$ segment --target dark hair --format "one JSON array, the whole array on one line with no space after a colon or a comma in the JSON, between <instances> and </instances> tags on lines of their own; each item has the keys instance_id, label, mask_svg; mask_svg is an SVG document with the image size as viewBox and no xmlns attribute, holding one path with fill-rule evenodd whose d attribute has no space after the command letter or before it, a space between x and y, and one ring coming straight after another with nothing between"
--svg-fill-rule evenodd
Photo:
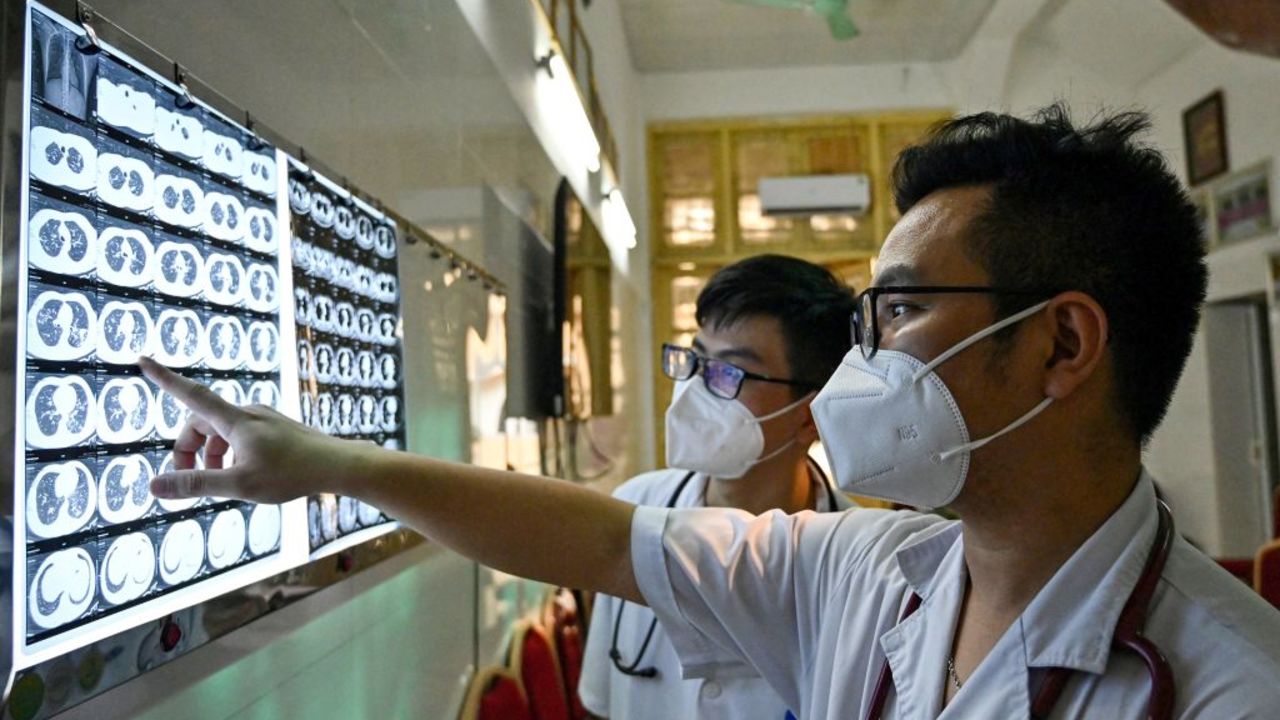
<instances>
[{"instance_id":1,"label":"dark hair","mask_svg":"<svg viewBox=\"0 0 1280 720\"><path fill-rule=\"evenodd\" d=\"M924 143L902 152L893 171L895 202L902 213L936 190L971 185L991 185L990 203L969 228L968 251L985 268L993 285L1077 290L1089 294L1105 309L1110 325L1110 345L1116 376L1117 406L1135 437L1145 443L1163 419L1192 346L1207 285L1203 233L1194 206L1158 151L1134 142L1133 135L1148 129L1151 122L1145 113L1123 112L1101 117L1088 126L1074 127L1062 103L1043 108L1029 121L1002 114L984 113L954 119L939 126ZM999 298L998 312L1004 317L1026 306L1026 298Z\"/></svg>"},{"instance_id":2,"label":"dark hair","mask_svg":"<svg viewBox=\"0 0 1280 720\"><path fill-rule=\"evenodd\" d=\"M779 255L758 255L722 268L712 276L697 298L696 319L701 327L726 327L748 317L765 316L778 318L787 344L786 355L793 379L820 385L825 384L851 347L850 318L854 304L854 291L826 269L797 258ZM797 388L797 395L805 390Z\"/></svg>"}]
</instances>

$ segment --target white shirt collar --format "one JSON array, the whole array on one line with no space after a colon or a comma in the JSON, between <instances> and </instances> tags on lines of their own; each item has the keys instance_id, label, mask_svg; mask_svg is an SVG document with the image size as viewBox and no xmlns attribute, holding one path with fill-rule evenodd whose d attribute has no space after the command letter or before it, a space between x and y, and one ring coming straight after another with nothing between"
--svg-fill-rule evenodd
<instances>
[{"instance_id":1,"label":"white shirt collar","mask_svg":"<svg viewBox=\"0 0 1280 720\"><path fill-rule=\"evenodd\" d=\"M1116 622L1143 570L1158 524L1153 480L1144 470L1129 497L1062 566L1026 608L1013 629L1022 635L1027 667L1064 667L1095 673L1105 672ZM899 569L914 592L928 604L933 594L964 582L962 523L955 523L896 552Z\"/></svg>"}]
</instances>

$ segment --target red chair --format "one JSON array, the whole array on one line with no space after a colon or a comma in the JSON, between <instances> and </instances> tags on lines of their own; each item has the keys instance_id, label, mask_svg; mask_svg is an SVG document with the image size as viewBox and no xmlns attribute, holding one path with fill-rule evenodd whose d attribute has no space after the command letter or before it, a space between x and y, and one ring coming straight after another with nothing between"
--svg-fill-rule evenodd
<instances>
[{"instance_id":1,"label":"red chair","mask_svg":"<svg viewBox=\"0 0 1280 720\"><path fill-rule=\"evenodd\" d=\"M1215 558L1215 561L1228 572L1247 585L1252 586L1254 578L1254 558Z\"/></svg>"},{"instance_id":2,"label":"red chair","mask_svg":"<svg viewBox=\"0 0 1280 720\"><path fill-rule=\"evenodd\" d=\"M518 679L508 671L494 666L477 672L470 685L460 715L460 720L534 720L529 704Z\"/></svg>"},{"instance_id":3,"label":"red chair","mask_svg":"<svg viewBox=\"0 0 1280 720\"><path fill-rule=\"evenodd\" d=\"M1273 538L1280 538L1280 487L1277 487L1273 496Z\"/></svg>"},{"instance_id":4,"label":"red chair","mask_svg":"<svg viewBox=\"0 0 1280 720\"><path fill-rule=\"evenodd\" d=\"M509 665L520 678L528 698L533 720L572 720L562 674L553 641L547 631L538 624L525 620L517 624L512 638Z\"/></svg>"},{"instance_id":5,"label":"red chair","mask_svg":"<svg viewBox=\"0 0 1280 720\"><path fill-rule=\"evenodd\" d=\"M1254 589L1265 599L1280 609L1280 538L1261 547L1255 556L1254 571Z\"/></svg>"},{"instance_id":6,"label":"red chair","mask_svg":"<svg viewBox=\"0 0 1280 720\"><path fill-rule=\"evenodd\" d=\"M578 697L578 685L581 673L584 654L583 632L577 599L573 592L565 588L558 588L548 593L543 612L543 625L551 630L563 675L563 681L573 720L586 720L588 713Z\"/></svg>"}]
</instances>

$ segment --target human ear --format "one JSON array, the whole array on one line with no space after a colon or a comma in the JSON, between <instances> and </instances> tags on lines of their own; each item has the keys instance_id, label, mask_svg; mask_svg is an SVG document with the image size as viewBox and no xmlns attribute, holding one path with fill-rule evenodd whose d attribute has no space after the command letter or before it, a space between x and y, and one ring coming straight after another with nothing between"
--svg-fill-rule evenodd
<instances>
[{"instance_id":1,"label":"human ear","mask_svg":"<svg viewBox=\"0 0 1280 720\"><path fill-rule=\"evenodd\" d=\"M806 447L810 446L819 439L819 435L816 422L811 409L812 395L811 393L810 401L796 410L803 415L803 420L795 436L797 444Z\"/></svg>"},{"instance_id":2,"label":"human ear","mask_svg":"<svg viewBox=\"0 0 1280 720\"><path fill-rule=\"evenodd\" d=\"M1044 395L1060 401L1069 396L1092 377L1107 354L1109 323L1106 313L1098 302L1085 293L1073 291L1060 294L1052 300L1046 309L1045 319L1052 341L1052 349L1045 366Z\"/></svg>"}]
</instances>

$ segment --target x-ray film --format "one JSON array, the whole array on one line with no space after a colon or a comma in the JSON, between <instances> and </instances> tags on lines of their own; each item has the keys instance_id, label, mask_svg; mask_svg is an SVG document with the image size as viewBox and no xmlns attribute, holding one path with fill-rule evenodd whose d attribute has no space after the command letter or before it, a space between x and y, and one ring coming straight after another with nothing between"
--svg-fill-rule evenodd
<instances>
[{"instance_id":1,"label":"x-ray film","mask_svg":"<svg viewBox=\"0 0 1280 720\"><path fill-rule=\"evenodd\" d=\"M16 650L38 656L56 649L69 650L142 609L198 587L231 589L239 568L279 557L284 525L280 508L212 498L161 501L150 494L150 479L174 468L172 446L188 417L187 409L140 374L135 360L145 354L207 386L229 401L282 407L280 247L277 152L205 106L188 104L176 89L110 48L91 56L74 48L79 29L33 6L25 120L18 335L16 510L18 535L14 595L25 623L15 629Z\"/></svg>"}]
</instances>

